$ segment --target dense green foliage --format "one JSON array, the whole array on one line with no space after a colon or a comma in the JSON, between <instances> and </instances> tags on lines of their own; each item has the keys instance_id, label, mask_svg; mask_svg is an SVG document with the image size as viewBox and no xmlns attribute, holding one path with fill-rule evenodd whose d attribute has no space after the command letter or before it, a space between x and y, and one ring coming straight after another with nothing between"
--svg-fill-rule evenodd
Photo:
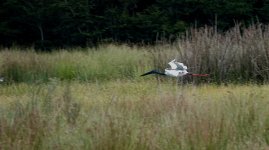
<instances>
[{"instance_id":1,"label":"dense green foliage","mask_svg":"<svg viewBox=\"0 0 269 150\"><path fill-rule=\"evenodd\" d=\"M218 30L228 29L238 22L242 23L246 25L259 21L259 22L268 23L269 2L266 0L238 0L236 1L230 0L158 0L62 0L0 0L0 45L9 46L13 44L28 45L33 45L44 48L56 47L64 47L77 45L84 46L89 46L94 45L101 41L134 42L152 43L163 38L171 40L175 39L178 35L188 27L197 27L206 25L213 26L218 26Z\"/></svg>"}]
</instances>

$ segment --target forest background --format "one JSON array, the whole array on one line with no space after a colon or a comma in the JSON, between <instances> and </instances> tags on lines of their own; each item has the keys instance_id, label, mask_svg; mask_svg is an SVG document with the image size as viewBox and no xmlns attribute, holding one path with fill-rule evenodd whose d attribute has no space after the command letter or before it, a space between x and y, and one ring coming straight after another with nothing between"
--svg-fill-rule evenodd
<instances>
[{"instance_id":1,"label":"forest background","mask_svg":"<svg viewBox=\"0 0 269 150\"><path fill-rule=\"evenodd\" d=\"M261 23L267 24L269 21L269 1L265 0L239 0L235 1L231 0L0 0L0 45L7 47L14 45L31 46L35 45L35 48L49 50L53 48L64 48L78 46L82 47L95 46L99 43L108 42L147 44L153 44L159 41L165 40L171 42L181 35L185 33L186 29L208 26L213 26L217 32L227 31L236 24L246 27L252 24Z\"/></svg>"}]
</instances>

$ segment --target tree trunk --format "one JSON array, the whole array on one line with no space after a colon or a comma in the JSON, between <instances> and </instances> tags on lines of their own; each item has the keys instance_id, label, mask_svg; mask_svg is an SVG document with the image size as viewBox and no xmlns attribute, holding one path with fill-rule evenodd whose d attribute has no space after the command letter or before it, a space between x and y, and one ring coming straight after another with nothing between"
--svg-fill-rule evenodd
<instances>
[{"instance_id":1,"label":"tree trunk","mask_svg":"<svg viewBox=\"0 0 269 150\"><path fill-rule=\"evenodd\" d=\"M40 32L41 43L43 44L44 39L44 35L42 25L38 25L38 28Z\"/></svg>"}]
</instances>

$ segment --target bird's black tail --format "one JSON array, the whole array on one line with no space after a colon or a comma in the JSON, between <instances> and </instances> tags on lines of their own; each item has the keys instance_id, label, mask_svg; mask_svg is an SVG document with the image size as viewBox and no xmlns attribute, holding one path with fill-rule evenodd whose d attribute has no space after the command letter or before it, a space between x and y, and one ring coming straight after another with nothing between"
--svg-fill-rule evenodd
<instances>
[{"instance_id":1,"label":"bird's black tail","mask_svg":"<svg viewBox=\"0 0 269 150\"><path fill-rule=\"evenodd\" d=\"M141 75L141 76L145 76L151 74L165 75L165 74L160 72L156 70L151 70L153 71L150 71Z\"/></svg>"}]
</instances>

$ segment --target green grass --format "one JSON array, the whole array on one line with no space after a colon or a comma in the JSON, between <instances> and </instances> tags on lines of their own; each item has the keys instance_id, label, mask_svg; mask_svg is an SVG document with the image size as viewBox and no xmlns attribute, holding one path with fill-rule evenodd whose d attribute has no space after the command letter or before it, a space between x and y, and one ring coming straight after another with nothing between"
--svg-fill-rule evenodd
<instances>
[{"instance_id":1,"label":"green grass","mask_svg":"<svg viewBox=\"0 0 269 150\"><path fill-rule=\"evenodd\" d=\"M99 49L87 49L83 51L71 50L61 50L50 53L37 53L30 50L22 51L14 49L1 51L0 56L1 60L0 65L2 67L0 74L6 78L8 82L34 82L41 81L39 82L47 81L51 78L57 78L63 80L97 81L104 81L108 80L125 78L126 79L135 78L145 70L149 69L149 66L153 66L149 58L147 58L148 52L141 49L132 48L122 45L120 46L108 45L97 48Z\"/></svg>"},{"instance_id":2,"label":"green grass","mask_svg":"<svg viewBox=\"0 0 269 150\"><path fill-rule=\"evenodd\" d=\"M31 83L42 82L46 82L51 78L56 78L62 80L79 80L83 82L108 81L120 79L136 79L142 73L151 69L158 69L162 70L166 67L168 62L175 58L189 67L189 72L196 73L210 73L210 78L205 82L218 83L235 83L239 84L246 83L258 83L263 84L269 82L269 40L269 28L265 25L254 25L247 28L236 26L229 31L222 33L216 33L214 29L207 27L188 31L186 35L180 37L174 43L151 46L131 46L111 44L103 45L96 48L80 48L57 50L50 53L39 53L30 48L23 50L15 47L7 49L0 49L0 75L6 77L6 82L26 82ZM195 83L204 82L203 78L194 78Z\"/></svg>"},{"instance_id":3,"label":"green grass","mask_svg":"<svg viewBox=\"0 0 269 150\"><path fill-rule=\"evenodd\" d=\"M269 86L241 85L218 86L210 85L193 86L191 85L181 86L173 85L170 83L158 83L153 80L147 81L121 80L105 82L101 84L97 83L64 82L54 79L45 84L15 84L7 86L0 85L0 149L118 149L130 150L135 149L229 149L267 149L269 142L269 108Z\"/></svg>"},{"instance_id":4,"label":"green grass","mask_svg":"<svg viewBox=\"0 0 269 150\"><path fill-rule=\"evenodd\" d=\"M0 76L5 76L5 81L0 84L0 149L96 149L111 150L172 149L182 149L186 150L201 149L213 150L218 149L269 149L269 85L259 85L250 83L267 83L269 74L268 65L268 52L269 52L267 27L253 26L242 30L237 27L223 34L216 33L210 28L199 29L190 31L190 36L181 37L178 41L170 45L162 45L138 47L131 47L124 45L104 45L97 48L58 50L51 53L39 53L29 49L23 51L19 48L1 49L0 54ZM161 69L166 67L168 61L175 58L184 62L193 73L210 73L210 78L192 78L190 84L181 84L175 79L164 77L157 78L153 76L139 77L143 73L151 69Z\"/></svg>"}]
</instances>

